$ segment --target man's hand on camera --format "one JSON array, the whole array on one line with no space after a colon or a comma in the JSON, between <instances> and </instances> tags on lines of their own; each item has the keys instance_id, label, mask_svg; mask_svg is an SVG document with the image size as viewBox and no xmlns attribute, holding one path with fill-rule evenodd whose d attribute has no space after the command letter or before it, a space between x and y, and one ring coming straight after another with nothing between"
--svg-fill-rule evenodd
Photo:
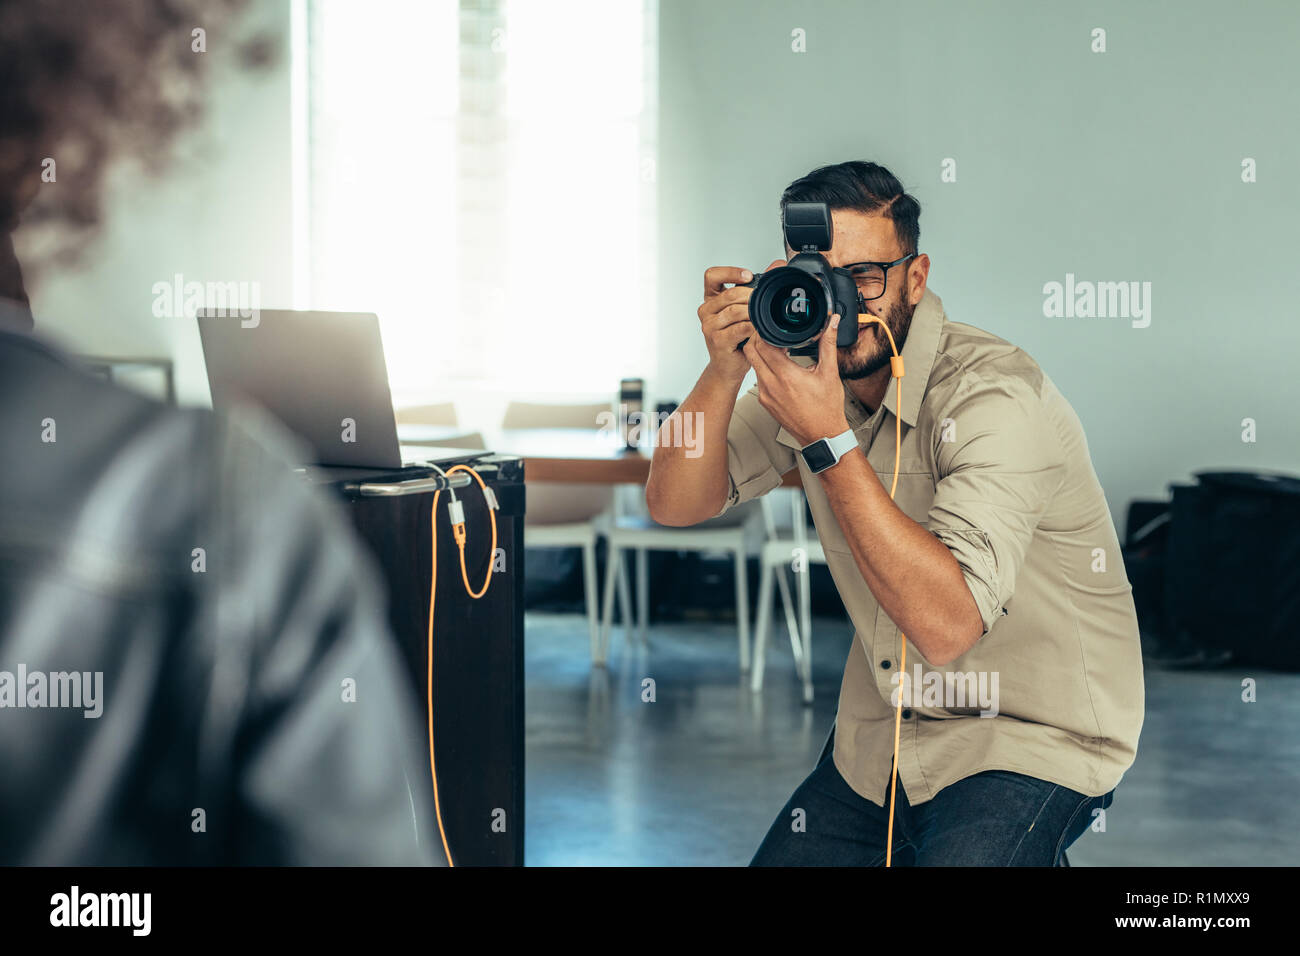
<instances>
[{"instance_id":1,"label":"man's hand on camera","mask_svg":"<svg viewBox=\"0 0 1300 956\"><path fill-rule=\"evenodd\" d=\"M836 341L839 316L834 316L820 337L817 363L806 368L794 361L785 350L761 340L755 333L742 349L756 372L759 402L803 447L821 438L833 437L849 429L844 408L844 391L839 372Z\"/></svg>"},{"instance_id":2,"label":"man's hand on camera","mask_svg":"<svg viewBox=\"0 0 1300 956\"><path fill-rule=\"evenodd\" d=\"M748 282L754 278L751 271L737 267L714 266L705 272L705 298L697 312L709 354L709 367L718 376L738 389L750 367L750 360L740 348L741 342L747 338L754 340L756 333L749 319L748 304L752 289L738 285L727 289L728 284ZM769 266L768 270L784 265L784 260L776 260Z\"/></svg>"}]
</instances>

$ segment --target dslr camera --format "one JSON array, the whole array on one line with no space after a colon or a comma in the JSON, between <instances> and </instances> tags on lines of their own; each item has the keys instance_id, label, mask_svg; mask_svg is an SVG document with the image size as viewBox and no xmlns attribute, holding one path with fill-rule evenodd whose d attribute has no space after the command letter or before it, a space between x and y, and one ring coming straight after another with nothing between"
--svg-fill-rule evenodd
<instances>
[{"instance_id":1,"label":"dslr camera","mask_svg":"<svg viewBox=\"0 0 1300 956\"><path fill-rule=\"evenodd\" d=\"M753 281L739 284L754 289L749 301L749 318L761 339L775 346L786 348L791 355L816 355L818 337L834 313L841 316L837 337L837 348L851 347L855 342L859 331L858 313L866 310L854 279L848 270L832 266L821 253L830 250L832 243L832 224L829 206L823 202L790 202L784 207L782 225L787 245L796 252L787 265L754 275Z\"/></svg>"}]
</instances>

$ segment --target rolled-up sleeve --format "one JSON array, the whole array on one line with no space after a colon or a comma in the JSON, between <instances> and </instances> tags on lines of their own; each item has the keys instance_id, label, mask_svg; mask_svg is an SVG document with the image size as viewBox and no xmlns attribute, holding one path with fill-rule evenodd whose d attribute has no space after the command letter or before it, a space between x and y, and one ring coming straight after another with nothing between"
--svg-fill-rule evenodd
<instances>
[{"instance_id":1,"label":"rolled-up sleeve","mask_svg":"<svg viewBox=\"0 0 1300 956\"><path fill-rule=\"evenodd\" d=\"M954 554L979 610L985 635L991 629L1015 591L1017 578L1040 520L1066 477L1062 444L1034 388L1017 380L986 381L969 375L955 393L944 416L952 420L935 447L938 478L926 525Z\"/></svg>"},{"instance_id":2,"label":"rolled-up sleeve","mask_svg":"<svg viewBox=\"0 0 1300 956\"><path fill-rule=\"evenodd\" d=\"M756 386L739 397L728 426L727 440L728 496L717 516L724 514L735 505L761 496L777 487L785 473L796 467L795 450L777 440L780 424L759 404Z\"/></svg>"}]
</instances>

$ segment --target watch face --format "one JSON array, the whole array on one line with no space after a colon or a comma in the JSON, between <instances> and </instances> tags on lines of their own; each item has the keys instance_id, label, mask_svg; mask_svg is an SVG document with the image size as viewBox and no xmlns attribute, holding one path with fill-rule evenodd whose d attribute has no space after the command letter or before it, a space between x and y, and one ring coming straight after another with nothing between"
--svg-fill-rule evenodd
<instances>
[{"instance_id":1,"label":"watch face","mask_svg":"<svg viewBox=\"0 0 1300 956\"><path fill-rule=\"evenodd\" d=\"M835 463L835 456L826 439L821 439L803 449L802 453L806 464L815 473L825 469Z\"/></svg>"}]
</instances>

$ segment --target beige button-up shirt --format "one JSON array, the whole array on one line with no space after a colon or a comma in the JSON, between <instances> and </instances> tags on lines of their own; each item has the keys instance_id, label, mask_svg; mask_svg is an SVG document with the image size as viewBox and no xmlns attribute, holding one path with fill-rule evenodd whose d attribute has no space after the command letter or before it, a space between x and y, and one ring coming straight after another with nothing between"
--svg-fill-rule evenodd
<instances>
[{"instance_id":1,"label":"beige button-up shirt","mask_svg":"<svg viewBox=\"0 0 1300 956\"><path fill-rule=\"evenodd\" d=\"M881 406L870 415L846 387L845 412L861 448L888 493L894 477L896 415L903 421L896 506L944 542L955 557L982 616L985 632L970 650L943 668L935 668L908 642L898 772L910 803L922 803L966 776L994 768L1022 773L1096 797L1111 790L1134 760L1144 713L1144 683L1136 612L1116 533L1077 414L1031 357L1005 340L972 326L947 321L940 298L927 290L914 313L903 349L902 410L897 409L897 381L892 378ZM855 628L840 691L833 756L837 768L855 792L881 806L886 799L893 751L895 695L900 693L899 630L879 605L862 576L820 482L801 460L799 443L762 408L753 389L739 397L727 434L730 493L724 510L777 488L783 474L798 467L830 571Z\"/></svg>"}]
</instances>

